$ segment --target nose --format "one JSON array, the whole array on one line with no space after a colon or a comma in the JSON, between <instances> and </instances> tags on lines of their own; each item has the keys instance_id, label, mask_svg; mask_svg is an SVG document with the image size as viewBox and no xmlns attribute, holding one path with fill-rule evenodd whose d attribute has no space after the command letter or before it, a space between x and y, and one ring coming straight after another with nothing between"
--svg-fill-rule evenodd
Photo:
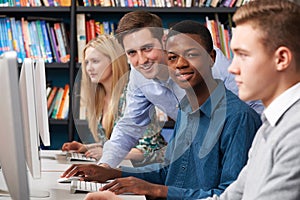
<instances>
[{"instance_id":1,"label":"nose","mask_svg":"<svg viewBox=\"0 0 300 200\"><path fill-rule=\"evenodd\" d=\"M144 51L138 50L137 53L138 59L138 63L139 65L143 64L147 61L147 57L146 56L143 52Z\"/></svg>"},{"instance_id":2,"label":"nose","mask_svg":"<svg viewBox=\"0 0 300 200\"><path fill-rule=\"evenodd\" d=\"M238 68L239 65L235 58L233 58L231 63L229 67L228 66L228 71L233 74L235 75L240 73L239 66Z\"/></svg>"},{"instance_id":3,"label":"nose","mask_svg":"<svg viewBox=\"0 0 300 200\"><path fill-rule=\"evenodd\" d=\"M188 67L188 65L189 65L187 61L183 56L179 56L176 63L176 69L179 69Z\"/></svg>"},{"instance_id":4,"label":"nose","mask_svg":"<svg viewBox=\"0 0 300 200\"><path fill-rule=\"evenodd\" d=\"M89 61L86 65L86 71L91 72L93 71L93 68L91 64L90 63Z\"/></svg>"}]
</instances>

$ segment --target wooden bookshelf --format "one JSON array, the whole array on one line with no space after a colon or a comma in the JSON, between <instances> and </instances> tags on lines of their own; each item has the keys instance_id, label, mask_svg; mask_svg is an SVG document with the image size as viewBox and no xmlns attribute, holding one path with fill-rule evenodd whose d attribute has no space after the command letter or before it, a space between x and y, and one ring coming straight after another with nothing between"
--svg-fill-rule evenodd
<instances>
[{"instance_id":1,"label":"wooden bookshelf","mask_svg":"<svg viewBox=\"0 0 300 200\"><path fill-rule=\"evenodd\" d=\"M21 18L30 16L37 17L62 18L69 23L70 31L69 29L70 57L70 61L66 63L46 63L46 71L51 70L58 73L60 69L69 72L65 74L65 78L70 86L70 106L68 120L63 120L49 119L50 126L62 126L66 127L69 142L70 141L74 140L76 132L75 125L73 118L72 108L71 104L72 98L73 85L80 65L77 61L77 53L76 14L83 13L87 15L96 15L101 18L108 15L114 17L117 22L125 13L137 10L143 10L158 14L164 20L164 15L178 20L188 19L190 15L202 17L206 15L213 16L216 14L220 15L220 19L224 21L228 16L228 14L233 14L236 10L236 8L217 7L218 8L206 7L190 7L188 8L182 7L163 8L153 7L92 7L76 6L76 0L72 0L71 7L0 7L0 12L2 16ZM165 127L170 128L174 127L174 122L166 122Z\"/></svg>"}]
</instances>

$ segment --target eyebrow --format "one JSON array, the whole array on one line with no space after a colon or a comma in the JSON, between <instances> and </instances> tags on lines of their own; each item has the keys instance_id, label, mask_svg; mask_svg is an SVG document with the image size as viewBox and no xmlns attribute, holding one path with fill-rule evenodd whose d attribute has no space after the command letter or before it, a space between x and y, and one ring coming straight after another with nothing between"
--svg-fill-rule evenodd
<instances>
[{"instance_id":1,"label":"eyebrow","mask_svg":"<svg viewBox=\"0 0 300 200\"><path fill-rule=\"evenodd\" d=\"M154 46L154 44L152 41L151 43L147 43L143 45L136 49L130 49L126 50L126 52L139 50L144 48L148 46Z\"/></svg>"},{"instance_id":2,"label":"eyebrow","mask_svg":"<svg viewBox=\"0 0 300 200\"><path fill-rule=\"evenodd\" d=\"M196 48L195 47L191 48L184 50L183 54L185 54L189 52L194 50L198 50L200 48ZM167 53L176 54L178 55L179 54L172 51L168 51L167 49Z\"/></svg>"}]
</instances>

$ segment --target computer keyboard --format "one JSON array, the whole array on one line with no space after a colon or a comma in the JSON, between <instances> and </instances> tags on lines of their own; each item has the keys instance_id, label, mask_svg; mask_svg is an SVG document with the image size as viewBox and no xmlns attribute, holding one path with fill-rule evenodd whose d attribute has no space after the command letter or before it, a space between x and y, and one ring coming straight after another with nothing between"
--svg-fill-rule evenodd
<instances>
[{"instance_id":1,"label":"computer keyboard","mask_svg":"<svg viewBox=\"0 0 300 200\"><path fill-rule=\"evenodd\" d=\"M70 152L68 152L67 155L66 154L68 160L71 161L85 161L92 162L96 162L96 159L91 157L86 157L84 153Z\"/></svg>"},{"instance_id":2,"label":"computer keyboard","mask_svg":"<svg viewBox=\"0 0 300 200\"><path fill-rule=\"evenodd\" d=\"M72 193L83 193L94 192L99 191L100 188L107 184L108 183L101 183L85 181L76 180L72 180L71 182L70 191Z\"/></svg>"}]
</instances>

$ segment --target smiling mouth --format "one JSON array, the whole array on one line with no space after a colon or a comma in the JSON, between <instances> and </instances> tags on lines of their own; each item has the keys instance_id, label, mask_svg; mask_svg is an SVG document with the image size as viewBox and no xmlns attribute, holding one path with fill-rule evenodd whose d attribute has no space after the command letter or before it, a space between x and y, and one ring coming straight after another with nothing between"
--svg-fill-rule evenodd
<instances>
[{"instance_id":1,"label":"smiling mouth","mask_svg":"<svg viewBox=\"0 0 300 200\"><path fill-rule=\"evenodd\" d=\"M187 81L192 77L194 73L193 72L189 72L187 73L177 73L175 74L178 80L183 81Z\"/></svg>"},{"instance_id":2,"label":"smiling mouth","mask_svg":"<svg viewBox=\"0 0 300 200\"><path fill-rule=\"evenodd\" d=\"M146 64L140 65L140 68L144 70L148 70L152 68L152 63L150 63Z\"/></svg>"}]
</instances>

